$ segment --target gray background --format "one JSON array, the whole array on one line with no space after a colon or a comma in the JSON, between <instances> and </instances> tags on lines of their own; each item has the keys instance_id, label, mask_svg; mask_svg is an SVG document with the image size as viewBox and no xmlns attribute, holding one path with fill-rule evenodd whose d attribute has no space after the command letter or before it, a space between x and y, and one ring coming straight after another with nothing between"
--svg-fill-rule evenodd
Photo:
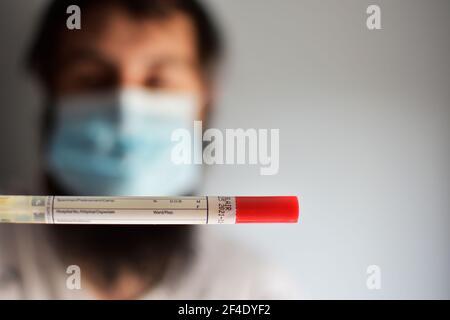
<instances>
[{"instance_id":1,"label":"gray background","mask_svg":"<svg viewBox=\"0 0 450 320\"><path fill-rule=\"evenodd\" d=\"M390 1L210 0L209 4L220 20L229 37L229 55L222 79L221 98L212 124L219 128L280 128L280 172L274 176L260 176L258 166L218 166L209 168L203 194L245 194L249 195L292 194L301 196L302 213L300 225L282 225L211 227L211 231L224 233L248 245L286 268L306 298L450 298L450 170L450 60L450 1ZM39 93L20 69L23 52L44 1L34 0L5 0L0 3L1 70L0 75L0 185L20 182L33 183L38 162L36 150ZM366 28L366 9L369 4L379 4L382 11L382 30L370 31ZM373 264L380 266L382 273L382 290L368 290L366 286L366 267Z\"/></svg>"}]
</instances>

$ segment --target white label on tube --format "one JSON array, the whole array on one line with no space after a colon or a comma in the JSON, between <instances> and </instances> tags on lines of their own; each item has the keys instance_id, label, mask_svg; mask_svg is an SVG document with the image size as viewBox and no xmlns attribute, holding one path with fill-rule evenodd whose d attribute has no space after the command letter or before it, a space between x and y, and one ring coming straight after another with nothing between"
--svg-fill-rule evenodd
<instances>
[{"instance_id":1,"label":"white label on tube","mask_svg":"<svg viewBox=\"0 0 450 320\"><path fill-rule=\"evenodd\" d=\"M236 224L236 204L235 197L230 197L220 196L218 197L208 197L209 214L208 217L208 224Z\"/></svg>"},{"instance_id":2,"label":"white label on tube","mask_svg":"<svg viewBox=\"0 0 450 320\"><path fill-rule=\"evenodd\" d=\"M52 224L54 223L53 216L53 204L54 196L48 196L46 197L45 198L45 222L48 224Z\"/></svg>"},{"instance_id":3,"label":"white label on tube","mask_svg":"<svg viewBox=\"0 0 450 320\"><path fill-rule=\"evenodd\" d=\"M46 205L46 222L58 224L234 224L236 220L235 197L76 197L57 196L48 198Z\"/></svg>"}]
</instances>

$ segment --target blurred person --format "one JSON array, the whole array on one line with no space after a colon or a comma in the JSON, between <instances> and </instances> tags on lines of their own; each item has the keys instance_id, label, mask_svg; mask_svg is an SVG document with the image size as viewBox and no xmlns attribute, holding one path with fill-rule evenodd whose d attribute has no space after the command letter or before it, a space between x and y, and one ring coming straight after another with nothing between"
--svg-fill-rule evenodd
<instances>
[{"instance_id":1,"label":"blurred person","mask_svg":"<svg viewBox=\"0 0 450 320\"><path fill-rule=\"evenodd\" d=\"M192 195L200 185L202 172L198 166L174 166L166 160L171 149L170 132L195 120L207 121L214 100L214 77L223 47L220 35L213 21L201 4L193 0L57 0L50 4L39 28L29 56L29 68L39 81L46 97L44 117L42 123L42 187L29 193L47 195ZM0 298L55 299L253 299L292 298L294 293L280 273L239 246L203 234L196 228L187 226L24 226L0 225ZM67 8L74 3L81 8L81 30L68 30L66 26ZM80 266L82 290L68 290L66 268L71 265Z\"/></svg>"}]
</instances>

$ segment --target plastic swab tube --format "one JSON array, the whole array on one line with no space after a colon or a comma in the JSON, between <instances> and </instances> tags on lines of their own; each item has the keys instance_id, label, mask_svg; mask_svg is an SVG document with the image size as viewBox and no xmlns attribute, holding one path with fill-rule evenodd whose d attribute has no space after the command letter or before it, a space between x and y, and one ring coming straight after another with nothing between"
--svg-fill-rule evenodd
<instances>
[{"instance_id":1,"label":"plastic swab tube","mask_svg":"<svg viewBox=\"0 0 450 320\"><path fill-rule=\"evenodd\" d=\"M299 203L296 196L239 197L223 196L182 197L102 197L60 196L0 196L0 223L7 223L70 224L117 224L121 225L188 224L224 224L247 223L298 223L299 209Z\"/></svg>"}]
</instances>

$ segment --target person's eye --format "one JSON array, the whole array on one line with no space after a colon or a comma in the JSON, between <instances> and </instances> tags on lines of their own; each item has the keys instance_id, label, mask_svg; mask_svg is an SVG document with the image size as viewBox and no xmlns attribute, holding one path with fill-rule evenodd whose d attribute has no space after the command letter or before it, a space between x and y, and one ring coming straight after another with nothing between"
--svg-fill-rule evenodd
<instances>
[{"instance_id":1,"label":"person's eye","mask_svg":"<svg viewBox=\"0 0 450 320\"><path fill-rule=\"evenodd\" d=\"M101 90L110 88L114 83L114 76L105 68L100 67L92 64L85 63L83 64L75 64L64 69L60 74L60 83L62 83L65 89L72 91L86 91Z\"/></svg>"},{"instance_id":2,"label":"person's eye","mask_svg":"<svg viewBox=\"0 0 450 320\"><path fill-rule=\"evenodd\" d=\"M111 84L111 78L105 75L97 74L79 74L73 76L72 81L73 85L78 88L83 89L103 89L109 87Z\"/></svg>"},{"instance_id":3,"label":"person's eye","mask_svg":"<svg viewBox=\"0 0 450 320\"><path fill-rule=\"evenodd\" d=\"M146 81L146 87L152 89L158 89L165 88L169 85L168 84L166 80L159 76L151 76L153 77L149 77Z\"/></svg>"}]
</instances>

